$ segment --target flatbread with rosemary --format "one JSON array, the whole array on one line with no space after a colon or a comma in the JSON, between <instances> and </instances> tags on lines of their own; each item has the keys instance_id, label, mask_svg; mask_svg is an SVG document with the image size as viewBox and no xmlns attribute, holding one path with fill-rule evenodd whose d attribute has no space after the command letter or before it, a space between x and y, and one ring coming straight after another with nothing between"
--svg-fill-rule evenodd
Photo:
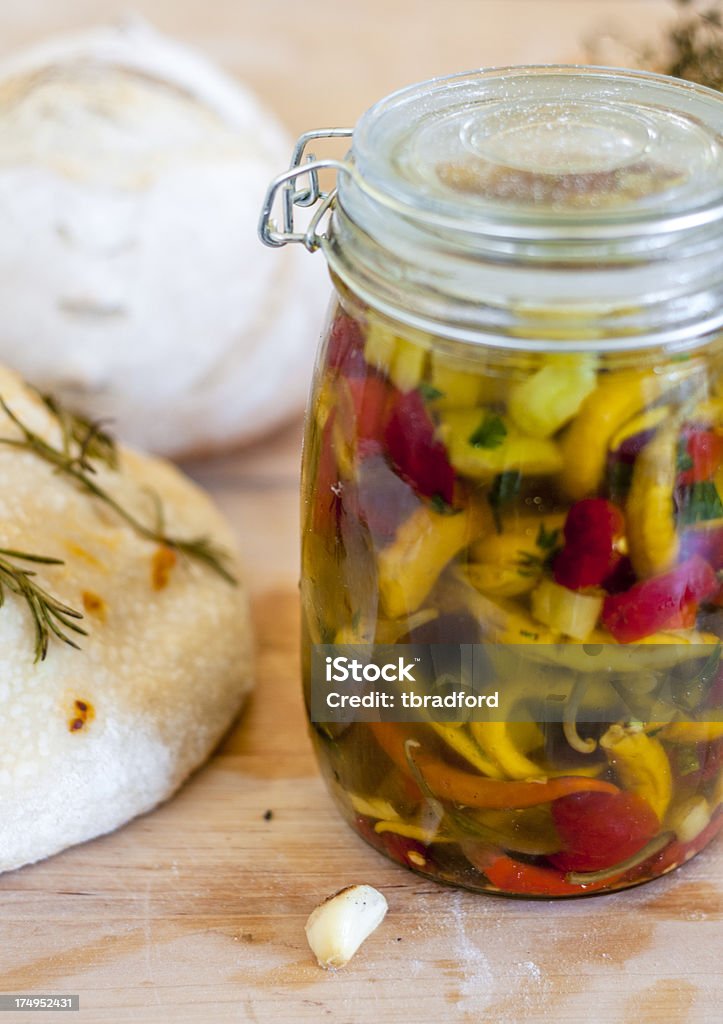
<instances>
[{"instance_id":1,"label":"flatbread with rosemary","mask_svg":"<svg viewBox=\"0 0 723 1024\"><path fill-rule=\"evenodd\" d=\"M13 869L114 829L166 799L208 755L236 715L251 685L250 632L246 597L229 528L206 496L169 464L114 446L101 430L42 399L8 371L0 368L0 633L0 697L4 722L0 747L0 870Z\"/></svg>"}]
</instances>

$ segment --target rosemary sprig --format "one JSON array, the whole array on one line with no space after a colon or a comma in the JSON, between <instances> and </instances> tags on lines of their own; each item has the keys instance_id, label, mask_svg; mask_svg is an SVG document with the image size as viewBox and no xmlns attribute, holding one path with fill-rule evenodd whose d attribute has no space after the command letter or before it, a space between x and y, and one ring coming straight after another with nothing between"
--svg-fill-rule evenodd
<instances>
[{"instance_id":1,"label":"rosemary sprig","mask_svg":"<svg viewBox=\"0 0 723 1024\"><path fill-rule=\"evenodd\" d=\"M43 399L47 407L60 422L63 439L61 447L55 447L25 425L0 395L0 407L21 433L21 437L0 437L1 444L32 452L76 482L80 488L92 495L109 507L140 536L159 545L166 546L189 558L193 558L203 563L229 583L236 586L237 581L226 565L228 553L205 536L183 539L169 534L164 527L160 502L155 496L156 512L154 525L145 524L116 501L94 478L97 474L91 458L101 459L108 464L116 457L114 443L98 425L63 411L55 400Z\"/></svg>"},{"instance_id":2,"label":"rosemary sprig","mask_svg":"<svg viewBox=\"0 0 723 1024\"><path fill-rule=\"evenodd\" d=\"M0 553L0 608L4 603L6 589L22 598L27 604L33 619L35 631L35 663L45 659L51 635L74 648L79 649L78 645L67 632L69 630L80 635L87 635L86 631L76 622L84 617L81 613L55 599L35 581L36 574L34 570L15 565L16 561L47 565L63 565L63 560L14 550L1 548Z\"/></svg>"},{"instance_id":3,"label":"rosemary sprig","mask_svg":"<svg viewBox=\"0 0 723 1024\"><path fill-rule=\"evenodd\" d=\"M63 438L63 451L71 458L73 443L79 447L74 459L80 467L91 474L97 471L90 460L95 459L103 463L109 468L115 471L118 467L118 455L115 440L104 428L103 421L93 421L66 409L51 395L37 392L38 396L60 425Z\"/></svg>"}]
</instances>

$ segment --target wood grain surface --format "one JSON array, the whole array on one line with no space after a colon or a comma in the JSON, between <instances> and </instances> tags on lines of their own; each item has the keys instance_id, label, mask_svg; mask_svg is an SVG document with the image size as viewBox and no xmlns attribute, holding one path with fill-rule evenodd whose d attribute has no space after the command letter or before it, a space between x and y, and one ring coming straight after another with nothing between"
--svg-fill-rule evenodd
<instances>
[{"instance_id":1,"label":"wood grain surface","mask_svg":"<svg viewBox=\"0 0 723 1024\"><path fill-rule=\"evenodd\" d=\"M363 1024L569 1022L573 1024L719 1024L723 999L723 847L719 844L673 875L625 894L570 902L526 902L476 896L422 881L374 853L339 820L317 774L303 718L298 664L297 499L300 426L295 424L247 452L187 467L213 494L234 523L246 560L257 634L258 687L242 717L210 762L167 804L116 833L0 878L0 992L81 994L80 1024L253 1022ZM253 84L294 131L328 122L350 123L367 104L397 86L434 74L490 63L567 59L577 53L579 40L602 24L629 24L638 29L664 15L667 5L647 0L516 0L427 4L370 0L352 5L326 0L256 4L229 0L146 0L136 6L160 27L196 44ZM374 884L389 898L389 916L345 970L330 975L317 968L304 940L304 920L320 898L353 881ZM7 50L43 33L97 22L118 10L106 0L28 0L0 8L0 49ZM50 1024L57 1015L8 1013L0 1020Z\"/></svg>"}]
</instances>

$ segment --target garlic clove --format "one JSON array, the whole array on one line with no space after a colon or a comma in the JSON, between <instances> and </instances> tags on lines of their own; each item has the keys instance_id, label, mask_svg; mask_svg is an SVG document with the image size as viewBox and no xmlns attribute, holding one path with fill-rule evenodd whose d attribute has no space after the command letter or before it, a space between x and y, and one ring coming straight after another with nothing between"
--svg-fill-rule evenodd
<instances>
[{"instance_id":1,"label":"garlic clove","mask_svg":"<svg viewBox=\"0 0 723 1024\"><path fill-rule=\"evenodd\" d=\"M321 967L326 969L342 967L349 961L365 940L379 925L385 917L388 907L386 899L379 891L368 885L354 885L342 889L328 898L313 910L306 923L305 929L308 942Z\"/></svg>"}]
</instances>

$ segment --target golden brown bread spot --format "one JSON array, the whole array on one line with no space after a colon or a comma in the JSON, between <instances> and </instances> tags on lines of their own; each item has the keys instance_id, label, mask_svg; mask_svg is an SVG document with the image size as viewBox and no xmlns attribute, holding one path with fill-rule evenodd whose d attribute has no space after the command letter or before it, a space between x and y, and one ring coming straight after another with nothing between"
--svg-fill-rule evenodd
<instances>
[{"instance_id":1,"label":"golden brown bread spot","mask_svg":"<svg viewBox=\"0 0 723 1024\"><path fill-rule=\"evenodd\" d=\"M177 561L177 556L174 550L161 544L155 551L152 559L151 574L151 585L154 590L159 591L165 588L169 582L171 572Z\"/></svg>"},{"instance_id":2,"label":"golden brown bread spot","mask_svg":"<svg viewBox=\"0 0 723 1024\"><path fill-rule=\"evenodd\" d=\"M80 699L75 699L69 723L69 730L72 732L78 732L85 728L86 724L93 720L95 713L93 706L90 702Z\"/></svg>"},{"instance_id":3,"label":"golden brown bread spot","mask_svg":"<svg viewBox=\"0 0 723 1024\"><path fill-rule=\"evenodd\" d=\"M66 541L64 545L68 553L84 561L88 564L96 568L104 568L103 563L96 558L95 556L80 545L71 541Z\"/></svg>"},{"instance_id":4,"label":"golden brown bread spot","mask_svg":"<svg viewBox=\"0 0 723 1024\"><path fill-rule=\"evenodd\" d=\"M103 622L107 620L107 604L101 596L90 590L84 590L81 596L84 609L88 614L93 616Z\"/></svg>"}]
</instances>

